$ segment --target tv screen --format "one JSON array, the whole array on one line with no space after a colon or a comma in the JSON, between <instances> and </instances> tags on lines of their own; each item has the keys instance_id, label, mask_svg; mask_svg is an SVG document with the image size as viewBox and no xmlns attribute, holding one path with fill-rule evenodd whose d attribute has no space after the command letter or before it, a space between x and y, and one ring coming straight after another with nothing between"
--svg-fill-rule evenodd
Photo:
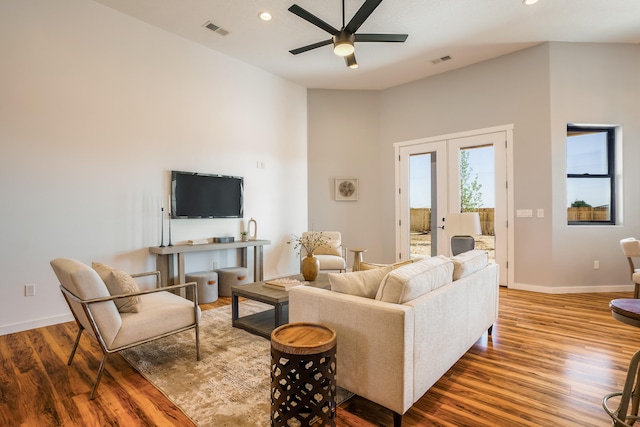
<instances>
[{"instance_id":1,"label":"tv screen","mask_svg":"<svg viewBox=\"0 0 640 427\"><path fill-rule=\"evenodd\" d=\"M172 171L171 180L171 218L243 218L243 178L241 177L207 174L177 171Z\"/></svg>"}]
</instances>

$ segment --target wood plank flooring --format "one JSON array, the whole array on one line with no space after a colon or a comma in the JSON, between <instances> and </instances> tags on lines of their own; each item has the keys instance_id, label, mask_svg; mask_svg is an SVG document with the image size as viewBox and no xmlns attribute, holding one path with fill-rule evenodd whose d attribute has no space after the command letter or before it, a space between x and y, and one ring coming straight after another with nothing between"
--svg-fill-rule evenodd
<instances>
[{"instance_id":1,"label":"wood plank flooring","mask_svg":"<svg viewBox=\"0 0 640 427\"><path fill-rule=\"evenodd\" d=\"M629 359L640 346L640 330L614 320L608 308L610 299L631 297L631 293L609 293L552 295L504 289L500 290L500 316L490 339L486 334L404 415L403 426L463 426L467 427L524 426L611 426L611 421L600 406L604 394L621 390ZM90 338L83 337L72 366L65 365L77 331L73 322L0 336L0 426L193 426L187 417L118 355L110 356L95 400L89 401L90 387L97 371L101 355L99 348ZM336 426L392 426L391 412L357 396L338 408ZM215 303L204 305L204 310L231 303L229 298L222 298Z\"/></svg>"}]
</instances>

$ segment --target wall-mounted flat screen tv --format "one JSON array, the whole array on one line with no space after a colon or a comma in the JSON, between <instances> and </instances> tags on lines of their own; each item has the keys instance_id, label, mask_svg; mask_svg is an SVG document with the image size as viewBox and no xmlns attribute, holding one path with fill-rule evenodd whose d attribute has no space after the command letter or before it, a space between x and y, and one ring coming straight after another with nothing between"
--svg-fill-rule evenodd
<instances>
[{"instance_id":1,"label":"wall-mounted flat screen tv","mask_svg":"<svg viewBox=\"0 0 640 427\"><path fill-rule=\"evenodd\" d=\"M176 219L183 218L243 218L243 178L239 177L178 171L171 171L171 217Z\"/></svg>"}]
</instances>

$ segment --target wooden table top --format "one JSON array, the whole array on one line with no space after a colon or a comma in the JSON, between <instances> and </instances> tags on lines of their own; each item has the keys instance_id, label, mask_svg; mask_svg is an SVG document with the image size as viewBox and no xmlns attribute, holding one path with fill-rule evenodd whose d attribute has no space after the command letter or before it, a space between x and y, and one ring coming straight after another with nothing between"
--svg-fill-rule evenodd
<instances>
[{"instance_id":1,"label":"wooden table top","mask_svg":"<svg viewBox=\"0 0 640 427\"><path fill-rule=\"evenodd\" d=\"M635 326L640 327L640 299L617 299L611 301L609 304L613 317L622 322Z\"/></svg>"},{"instance_id":2,"label":"wooden table top","mask_svg":"<svg viewBox=\"0 0 640 427\"><path fill-rule=\"evenodd\" d=\"M305 355L322 353L327 351L335 346L337 341L336 331L325 325L306 322L298 322L280 326L273 331L271 337L272 346L281 352L289 354Z\"/></svg>"}]
</instances>

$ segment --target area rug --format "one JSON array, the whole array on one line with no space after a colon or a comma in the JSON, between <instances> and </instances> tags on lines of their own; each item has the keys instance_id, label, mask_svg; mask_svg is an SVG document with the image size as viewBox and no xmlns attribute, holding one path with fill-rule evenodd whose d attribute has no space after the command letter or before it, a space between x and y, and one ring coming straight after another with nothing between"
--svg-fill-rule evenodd
<instances>
[{"instance_id":1,"label":"area rug","mask_svg":"<svg viewBox=\"0 0 640 427\"><path fill-rule=\"evenodd\" d=\"M130 364L177 406L200 427L217 426L249 427L270 425L270 344L269 340L231 326L231 306L226 306L217 309L207 310L202 313L200 328L201 344L201 362L196 361L194 331L183 332L130 349L120 353ZM240 308L242 316L270 308L256 301L243 301ZM339 389L336 400L340 403L352 396L349 392Z\"/></svg>"}]
</instances>

